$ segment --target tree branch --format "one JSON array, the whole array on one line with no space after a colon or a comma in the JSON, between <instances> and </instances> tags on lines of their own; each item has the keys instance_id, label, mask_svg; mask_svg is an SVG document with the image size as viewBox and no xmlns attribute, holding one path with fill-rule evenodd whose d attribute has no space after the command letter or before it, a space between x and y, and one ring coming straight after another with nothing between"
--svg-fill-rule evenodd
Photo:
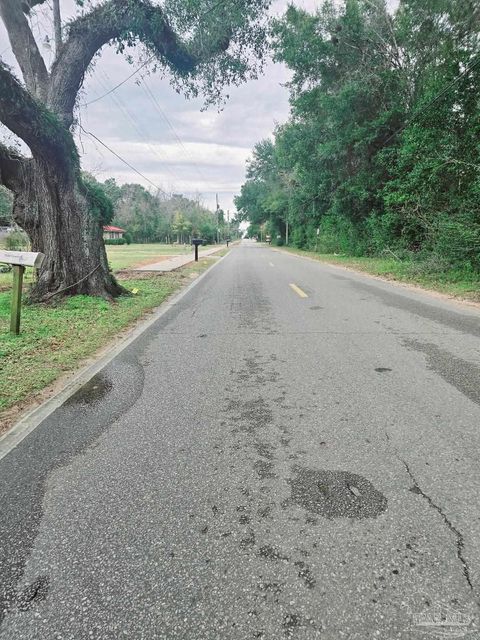
<instances>
[{"instance_id":1,"label":"tree branch","mask_svg":"<svg viewBox=\"0 0 480 640\"><path fill-rule=\"evenodd\" d=\"M21 69L25 83L30 92L34 95L43 100L46 96L49 77L47 69L27 20L22 10L22 7L18 0L0 0L0 15L5 25L13 52Z\"/></svg>"},{"instance_id":2,"label":"tree branch","mask_svg":"<svg viewBox=\"0 0 480 640\"><path fill-rule=\"evenodd\" d=\"M55 166L57 160L61 163L67 153L70 162L76 159L76 149L70 134L51 112L50 112L25 90L9 69L0 61L0 119L8 128L28 145L33 154L46 159Z\"/></svg>"},{"instance_id":3,"label":"tree branch","mask_svg":"<svg viewBox=\"0 0 480 640\"><path fill-rule=\"evenodd\" d=\"M12 192L17 193L23 189L25 170L28 160L19 154L14 150L0 143L0 183L6 187Z\"/></svg>"},{"instance_id":4,"label":"tree branch","mask_svg":"<svg viewBox=\"0 0 480 640\"><path fill-rule=\"evenodd\" d=\"M167 63L178 73L186 75L192 72L203 59L193 54L178 38L166 21L162 8L154 5L148 0L110 0L95 8L88 14L78 18L70 24L68 37L62 46L52 69L52 79L47 103L60 117L67 126L71 126L76 97L83 81L84 76L95 54L106 44L114 40L130 43L138 39L160 60ZM225 50L228 46L228 37L216 45L216 50L208 52L209 56Z\"/></svg>"}]
</instances>

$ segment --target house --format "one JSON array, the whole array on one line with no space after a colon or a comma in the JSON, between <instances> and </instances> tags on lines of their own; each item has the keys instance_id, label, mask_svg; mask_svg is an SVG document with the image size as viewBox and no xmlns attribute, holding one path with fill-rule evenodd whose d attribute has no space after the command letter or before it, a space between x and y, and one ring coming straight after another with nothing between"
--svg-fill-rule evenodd
<instances>
[{"instance_id":1,"label":"house","mask_svg":"<svg viewBox=\"0 0 480 640\"><path fill-rule=\"evenodd\" d=\"M104 240L121 239L126 232L125 230L115 226L103 226L103 236Z\"/></svg>"}]
</instances>

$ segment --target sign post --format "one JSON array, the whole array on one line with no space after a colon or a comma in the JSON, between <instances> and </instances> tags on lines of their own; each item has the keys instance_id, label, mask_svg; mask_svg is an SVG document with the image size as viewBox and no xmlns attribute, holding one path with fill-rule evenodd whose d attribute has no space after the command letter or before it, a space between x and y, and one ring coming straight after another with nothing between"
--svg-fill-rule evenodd
<instances>
[{"instance_id":1,"label":"sign post","mask_svg":"<svg viewBox=\"0 0 480 640\"><path fill-rule=\"evenodd\" d=\"M13 284L11 309L10 332L19 336L20 330L21 304L23 280L25 269L28 266L39 269L45 258L44 254L40 253L9 251L0 251L0 262L8 264L13 267Z\"/></svg>"}]
</instances>

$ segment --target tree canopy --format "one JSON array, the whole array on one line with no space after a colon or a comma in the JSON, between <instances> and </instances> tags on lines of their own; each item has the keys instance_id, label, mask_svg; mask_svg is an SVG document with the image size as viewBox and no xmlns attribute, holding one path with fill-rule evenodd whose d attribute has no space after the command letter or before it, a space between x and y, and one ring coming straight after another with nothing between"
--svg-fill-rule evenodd
<instances>
[{"instance_id":1,"label":"tree canopy","mask_svg":"<svg viewBox=\"0 0 480 640\"><path fill-rule=\"evenodd\" d=\"M291 118L275 129L274 139L257 143L247 170L247 180L235 202L244 219L270 227L273 238L279 233L284 240L288 223L291 242L297 246L360 254L377 253L387 249L419 255L437 255L448 264L480 269L480 147L478 143L480 130L480 75L478 3L461 0L402 0L394 16L381 0L347 0L341 3L326 0L314 15L292 7L273 26L273 43L276 60L286 63L292 73L290 88Z\"/></svg>"}]
</instances>

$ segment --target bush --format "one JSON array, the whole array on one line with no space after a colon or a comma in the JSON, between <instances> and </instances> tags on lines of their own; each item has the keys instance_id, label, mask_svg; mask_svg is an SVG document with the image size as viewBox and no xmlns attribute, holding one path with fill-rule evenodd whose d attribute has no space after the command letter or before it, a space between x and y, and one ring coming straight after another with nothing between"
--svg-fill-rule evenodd
<instances>
[{"instance_id":1,"label":"bush","mask_svg":"<svg viewBox=\"0 0 480 640\"><path fill-rule=\"evenodd\" d=\"M452 267L469 268L475 271L480 271L480 224L476 222L473 215L465 215L455 218L445 215L440 215L436 221L434 232L433 245L434 252L446 260Z\"/></svg>"},{"instance_id":2,"label":"bush","mask_svg":"<svg viewBox=\"0 0 480 640\"><path fill-rule=\"evenodd\" d=\"M123 237L121 238L109 239L105 239L105 245L121 245L130 244L127 240L127 239Z\"/></svg>"},{"instance_id":3,"label":"bush","mask_svg":"<svg viewBox=\"0 0 480 640\"><path fill-rule=\"evenodd\" d=\"M29 245L29 240L27 235L22 231L14 231L7 236L6 237L5 242L5 246L7 250L18 251L24 251L28 249Z\"/></svg>"}]
</instances>

